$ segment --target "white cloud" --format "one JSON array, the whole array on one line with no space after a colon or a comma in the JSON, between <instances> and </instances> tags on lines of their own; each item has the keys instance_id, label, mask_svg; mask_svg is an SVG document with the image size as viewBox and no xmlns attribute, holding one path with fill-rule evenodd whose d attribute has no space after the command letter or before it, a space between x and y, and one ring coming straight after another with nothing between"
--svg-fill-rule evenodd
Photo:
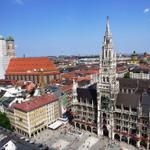
<instances>
[{"instance_id":1,"label":"white cloud","mask_svg":"<svg viewBox=\"0 0 150 150\"><path fill-rule=\"evenodd\" d=\"M22 0L15 0L16 5L17 4L22 5L24 4L24 1Z\"/></svg>"},{"instance_id":2,"label":"white cloud","mask_svg":"<svg viewBox=\"0 0 150 150\"><path fill-rule=\"evenodd\" d=\"M16 48L18 48L20 46L16 44L15 47Z\"/></svg>"},{"instance_id":3,"label":"white cloud","mask_svg":"<svg viewBox=\"0 0 150 150\"><path fill-rule=\"evenodd\" d=\"M144 11L144 13L148 13L150 10L150 8L145 8Z\"/></svg>"}]
</instances>

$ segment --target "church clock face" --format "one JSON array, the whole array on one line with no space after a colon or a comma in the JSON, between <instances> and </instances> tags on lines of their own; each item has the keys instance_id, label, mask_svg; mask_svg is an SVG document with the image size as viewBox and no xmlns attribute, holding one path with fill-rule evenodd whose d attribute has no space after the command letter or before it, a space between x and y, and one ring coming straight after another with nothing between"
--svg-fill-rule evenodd
<instances>
[{"instance_id":1,"label":"church clock face","mask_svg":"<svg viewBox=\"0 0 150 150\"><path fill-rule=\"evenodd\" d=\"M107 72L107 68L104 68L104 72Z\"/></svg>"}]
</instances>

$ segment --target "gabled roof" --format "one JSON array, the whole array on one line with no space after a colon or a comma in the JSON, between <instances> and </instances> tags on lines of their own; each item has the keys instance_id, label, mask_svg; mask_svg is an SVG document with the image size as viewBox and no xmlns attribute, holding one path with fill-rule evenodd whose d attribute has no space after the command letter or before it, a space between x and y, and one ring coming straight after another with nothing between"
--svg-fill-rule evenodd
<instances>
[{"instance_id":1,"label":"gabled roof","mask_svg":"<svg viewBox=\"0 0 150 150\"><path fill-rule=\"evenodd\" d=\"M40 71L40 69L42 69L44 73L45 72L57 72L58 70L53 61L51 60L47 57L35 57L33 58L12 58L10 61L6 71L6 74L17 73L32 73Z\"/></svg>"}]
</instances>

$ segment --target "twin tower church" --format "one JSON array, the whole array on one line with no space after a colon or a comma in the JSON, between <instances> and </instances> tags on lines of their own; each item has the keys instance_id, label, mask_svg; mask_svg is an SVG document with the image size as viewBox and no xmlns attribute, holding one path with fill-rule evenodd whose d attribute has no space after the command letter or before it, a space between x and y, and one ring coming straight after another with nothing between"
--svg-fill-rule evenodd
<instances>
[{"instance_id":1,"label":"twin tower church","mask_svg":"<svg viewBox=\"0 0 150 150\"><path fill-rule=\"evenodd\" d=\"M102 51L100 56L99 67L99 72L97 82L87 84L80 86L77 82L73 81L73 99L71 109L73 113L74 118L72 123L75 127L96 133L99 136L106 136L111 139L115 139L119 141L123 141L129 144L131 144L137 147L144 146L145 148L149 148L150 138L150 101L149 103L150 95L150 80L132 79L116 78L116 53L113 47L112 34L110 30L109 17L107 17L106 29L102 46Z\"/></svg>"},{"instance_id":2,"label":"twin tower church","mask_svg":"<svg viewBox=\"0 0 150 150\"><path fill-rule=\"evenodd\" d=\"M5 77L5 72L9 63L10 59L16 56L15 46L14 41L14 39L10 36L6 38L4 38L4 37L0 35L0 79L4 79Z\"/></svg>"}]
</instances>

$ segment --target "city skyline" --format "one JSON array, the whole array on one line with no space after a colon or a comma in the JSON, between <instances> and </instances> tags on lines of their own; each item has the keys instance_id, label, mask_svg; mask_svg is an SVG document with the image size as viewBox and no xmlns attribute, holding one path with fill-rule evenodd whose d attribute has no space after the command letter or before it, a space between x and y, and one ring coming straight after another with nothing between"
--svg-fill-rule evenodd
<instances>
[{"instance_id":1,"label":"city skyline","mask_svg":"<svg viewBox=\"0 0 150 150\"><path fill-rule=\"evenodd\" d=\"M83 0L82 2L79 0L54 0L46 0L42 1L38 0L36 2L32 0L2 0L0 8L1 8L2 12L0 15L2 21L0 25L0 34L7 38L8 34L13 36L15 40L17 52L17 56L21 57L25 54L27 56L37 56L60 55L75 55L100 54L102 45L103 37L105 29L104 27L106 20L106 16L110 16L110 22L113 39L114 47L117 53L130 53L134 50L138 53L149 52L149 46L150 32L149 28L150 22L150 1L146 0L130 1L128 0L120 2L119 0L115 1L107 0L108 1L100 0Z\"/></svg>"}]
</instances>

